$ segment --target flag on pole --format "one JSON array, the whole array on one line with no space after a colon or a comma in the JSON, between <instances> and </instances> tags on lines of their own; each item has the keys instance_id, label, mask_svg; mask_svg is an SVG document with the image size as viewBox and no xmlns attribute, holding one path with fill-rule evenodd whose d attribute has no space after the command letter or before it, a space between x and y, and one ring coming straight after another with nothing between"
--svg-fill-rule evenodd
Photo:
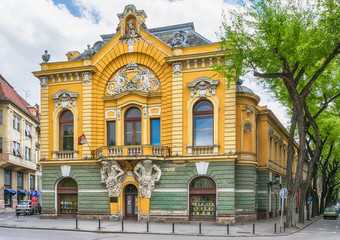
<instances>
[{"instance_id":1,"label":"flag on pole","mask_svg":"<svg viewBox=\"0 0 340 240\"><path fill-rule=\"evenodd\" d=\"M84 132L78 139L78 145L82 145L86 143L87 143L86 136L85 138Z\"/></svg>"}]
</instances>

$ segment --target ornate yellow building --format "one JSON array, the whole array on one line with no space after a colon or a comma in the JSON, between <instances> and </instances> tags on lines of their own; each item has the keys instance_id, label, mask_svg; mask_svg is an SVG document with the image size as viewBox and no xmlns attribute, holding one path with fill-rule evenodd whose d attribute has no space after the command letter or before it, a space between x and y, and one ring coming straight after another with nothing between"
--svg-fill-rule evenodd
<instances>
[{"instance_id":1,"label":"ornate yellow building","mask_svg":"<svg viewBox=\"0 0 340 240\"><path fill-rule=\"evenodd\" d=\"M196 32L192 23L149 29L145 25L146 13L129 4L119 16L119 23L115 34L101 35L102 39L81 53L75 51L66 53L68 61L48 63L48 53L43 56L42 70L34 73L41 81L41 164L43 168L42 185L43 217L74 216L86 218L96 216L118 219L128 219L160 221L179 221L204 220L222 223L251 219L277 213L279 209L278 189L284 185L287 132L270 110L265 107L258 107L259 97L239 82L227 88L226 79L216 76L211 67L222 53L218 49L220 43L212 43Z\"/></svg>"}]
</instances>

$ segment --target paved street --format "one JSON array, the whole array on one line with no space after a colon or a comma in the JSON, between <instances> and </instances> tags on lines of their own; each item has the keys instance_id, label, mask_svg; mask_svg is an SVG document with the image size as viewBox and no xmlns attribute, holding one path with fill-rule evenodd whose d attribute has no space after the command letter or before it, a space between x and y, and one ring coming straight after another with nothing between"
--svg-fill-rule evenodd
<instances>
[{"instance_id":1,"label":"paved street","mask_svg":"<svg viewBox=\"0 0 340 240\"><path fill-rule=\"evenodd\" d=\"M101 233L83 232L71 231L49 230L36 230L26 229L4 228L0 228L0 240L18 240L32 238L39 240L47 239L50 240L60 240L58 239L66 240L70 239L75 240L96 240L115 239L120 240L133 239L144 240L161 239L192 240L201 239L208 240L225 239L227 236L219 237L194 236L151 234L145 234L147 233L139 234L117 233ZM325 239L330 240L336 240L340 239L340 219L334 220L328 220L320 219L320 220L300 231L287 236L277 236L281 240L289 239L300 240L304 239L313 240ZM230 239L236 239L240 240L253 238L250 234L249 237L230 237ZM268 239L270 237L256 237L257 240Z\"/></svg>"}]
</instances>

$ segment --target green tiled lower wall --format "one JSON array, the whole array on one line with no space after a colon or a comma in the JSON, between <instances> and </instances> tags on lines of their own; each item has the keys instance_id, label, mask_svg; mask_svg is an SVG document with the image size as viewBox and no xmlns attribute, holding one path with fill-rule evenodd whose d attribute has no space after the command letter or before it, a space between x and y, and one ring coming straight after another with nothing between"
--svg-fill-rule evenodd
<instances>
[{"instance_id":1,"label":"green tiled lower wall","mask_svg":"<svg viewBox=\"0 0 340 240\"><path fill-rule=\"evenodd\" d=\"M235 166L235 208L237 212L255 212L255 191L256 181L255 183L256 168L252 166Z\"/></svg>"}]
</instances>

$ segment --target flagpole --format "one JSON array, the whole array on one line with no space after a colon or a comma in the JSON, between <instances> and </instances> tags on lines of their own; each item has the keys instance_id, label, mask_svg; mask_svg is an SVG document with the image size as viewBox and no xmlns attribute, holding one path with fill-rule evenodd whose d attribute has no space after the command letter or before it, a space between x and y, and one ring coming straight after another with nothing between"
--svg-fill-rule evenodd
<instances>
[{"instance_id":1,"label":"flagpole","mask_svg":"<svg viewBox=\"0 0 340 240\"><path fill-rule=\"evenodd\" d=\"M94 157L92 153L92 151L86 137L84 133L85 132L82 132L86 140L86 142L90 151L91 157Z\"/></svg>"}]
</instances>

